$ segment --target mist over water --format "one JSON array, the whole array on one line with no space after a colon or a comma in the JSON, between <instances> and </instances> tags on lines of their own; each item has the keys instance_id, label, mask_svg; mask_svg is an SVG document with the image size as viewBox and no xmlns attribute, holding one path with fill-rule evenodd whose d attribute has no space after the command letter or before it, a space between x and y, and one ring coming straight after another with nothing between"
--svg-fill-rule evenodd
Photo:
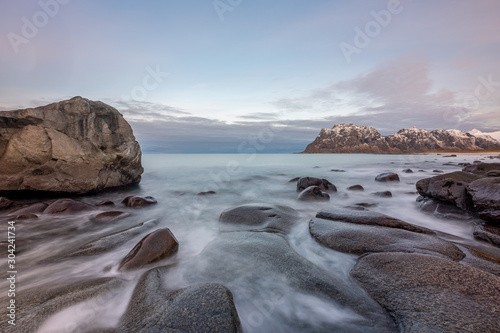
<instances>
[{"instance_id":1,"label":"mist over water","mask_svg":"<svg viewBox=\"0 0 500 333\"><path fill-rule=\"evenodd\" d=\"M19 245L19 289L23 290L55 281L67 282L73 280L115 276L127 281L120 293L106 296L101 300L89 300L63 310L44 322L38 332L82 332L94 328L115 326L124 312L139 276L154 265L141 270L124 273L117 271L118 264L140 239L157 228L169 227L179 242L179 250L176 256L159 262L156 266L169 266L164 283L166 289L173 290L189 286L195 283L220 281L232 291L244 332L298 332L319 330L326 325L335 325L348 332L354 331L365 319L344 304L339 304L328 299L301 292L291 286L290 278L285 275L256 275L254 267L238 261L238 257L229 253L215 258L205 257L213 252L203 252L221 237L219 217L224 210L243 204L260 203L290 206L299 214L299 222L286 237L286 241L296 253L355 293L365 293L350 279L349 272L356 262L356 256L337 252L319 245L309 234L308 223L320 209L332 209L365 205L367 209L385 214L460 238L461 242L479 244L472 238L472 227L469 222L457 219L442 219L417 209L415 183L420 179L432 176L437 169L447 172L461 170L459 165L442 165L446 163L471 162L481 157L477 155L461 155L451 158L444 158L440 155L194 155L146 155L142 156L145 171L140 187L85 197L80 200L93 204L105 199L114 201L118 205L112 210L127 210L131 216L113 223L113 227L105 225L92 226L89 221L93 214L59 217L43 216L39 219L18 224L18 237L43 237L44 242L32 247L29 241ZM69 257L47 262L43 261L54 251L74 248L75 244L85 244L120 223L125 230L142 222L146 222L153 226L112 250L93 256ZM338 192L331 195L330 202L313 203L297 201L296 182L288 182L293 178L304 176L326 178L338 187ZM122 207L117 203L131 194L156 197L158 205L131 210ZM209 261L227 262L232 272L220 271L220 276L198 276L195 272L204 272ZM383 172L397 172L402 180L398 183L376 183L374 177ZM360 184L366 191L360 192L347 191L348 186ZM377 197L373 192L392 191L393 198ZM197 193L215 190L215 194L197 195ZM415 173L402 173L410 167ZM4 290L6 285L3 281L0 287ZM332 169L345 170L336 173Z\"/></svg>"}]
</instances>

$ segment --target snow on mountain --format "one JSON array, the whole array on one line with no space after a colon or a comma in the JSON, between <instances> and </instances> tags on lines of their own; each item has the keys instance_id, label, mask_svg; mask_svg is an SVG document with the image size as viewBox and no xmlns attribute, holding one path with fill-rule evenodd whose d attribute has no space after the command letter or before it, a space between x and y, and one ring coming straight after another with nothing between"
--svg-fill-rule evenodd
<instances>
[{"instance_id":1,"label":"snow on mountain","mask_svg":"<svg viewBox=\"0 0 500 333\"><path fill-rule=\"evenodd\" d=\"M413 127L409 129L403 129L392 135L382 136L375 128L364 126L360 126L353 124L336 124L330 129L322 129L314 141L307 146L304 153L419 153L431 151L443 151L447 150L456 151L467 151L500 148L500 142L496 141L490 137L486 136L476 136L470 133L458 130L436 130L430 131Z\"/></svg>"},{"instance_id":2,"label":"snow on mountain","mask_svg":"<svg viewBox=\"0 0 500 333\"><path fill-rule=\"evenodd\" d=\"M477 137L480 137L488 140L492 139L498 141L496 142L500 142L500 131L486 133L476 129L474 129L468 132L469 133Z\"/></svg>"}]
</instances>

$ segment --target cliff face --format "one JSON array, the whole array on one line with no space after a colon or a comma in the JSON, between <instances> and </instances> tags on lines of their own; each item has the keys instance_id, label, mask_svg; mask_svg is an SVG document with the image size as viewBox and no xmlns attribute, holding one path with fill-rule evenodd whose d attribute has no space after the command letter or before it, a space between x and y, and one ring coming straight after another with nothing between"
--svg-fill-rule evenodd
<instances>
[{"instance_id":1,"label":"cliff face","mask_svg":"<svg viewBox=\"0 0 500 333\"><path fill-rule=\"evenodd\" d=\"M387 136L382 136L378 131L373 128L365 126L359 126L352 124L337 124L331 129L322 129L319 134L313 142L309 144L303 153L403 153L407 154L414 153L420 153L430 151L440 151L449 150L464 151L490 149L500 147L500 142L490 138L476 137L468 133L457 130L439 130L429 131L415 128L403 129L394 134Z\"/></svg>"},{"instance_id":2,"label":"cliff face","mask_svg":"<svg viewBox=\"0 0 500 333\"><path fill-rule=\"evenodd\" d=\"M108 187L115 187L139 182L143 171L141 164L141 151L130 126L119 112L111 106L79 97L41 107L20 110L0 112L0 191L17 191L21 190L78 193L96 192Z\"/></svg>"}]
</instances>

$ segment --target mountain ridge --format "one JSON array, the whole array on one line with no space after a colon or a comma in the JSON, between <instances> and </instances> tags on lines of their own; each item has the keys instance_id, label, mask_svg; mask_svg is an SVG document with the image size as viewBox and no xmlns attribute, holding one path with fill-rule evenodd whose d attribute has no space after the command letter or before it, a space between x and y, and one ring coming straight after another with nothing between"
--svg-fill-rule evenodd
<instances>
[{"instance_id":1,"label":"mountain ridge","mask_svg":"<svg viewBox=\"0 0 500 333\"><path fill-rule=\"evenodd\" d=\"M360 126L352 124L336 124L330 129L323 128L313 142L310 143L302 153L362 153L385 154L400 154L423 153L431 151L473 151L500 148L500 142L488 136L475 136L467 132L453 129L447 130L436 130L430 131L413 127L409 129L401 129L396 133L385 136L381 135L376 129L368 126Z\"/></svg>"}]
</instances>

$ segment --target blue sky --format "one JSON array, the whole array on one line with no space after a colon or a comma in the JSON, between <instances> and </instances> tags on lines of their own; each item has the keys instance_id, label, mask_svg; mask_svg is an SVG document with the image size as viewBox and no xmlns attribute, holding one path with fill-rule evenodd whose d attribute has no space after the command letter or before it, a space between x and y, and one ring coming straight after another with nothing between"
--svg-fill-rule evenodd
<instances>
[{"instance_id":1,"label":"blue sky","mask_svg":"<svg viewBox=\"0 0 500 333\"><path fill-rule=\"evenodd\" d=\"M431 130L438 128L479 129L485 131L500 131L500 21L500 2L493 0L400 0L337 1L333 0L168 0L164 1L20 0L1 2L0 8L0 109L5 110L43 105L79 95L94 100L101 100L117 108L131 124L143 150L171 152L235 152L251 147L259 152L294 152L303 150L322 128L345 122L376 127L383 135L414 126Z\"/></svg>"}]
</instances>

